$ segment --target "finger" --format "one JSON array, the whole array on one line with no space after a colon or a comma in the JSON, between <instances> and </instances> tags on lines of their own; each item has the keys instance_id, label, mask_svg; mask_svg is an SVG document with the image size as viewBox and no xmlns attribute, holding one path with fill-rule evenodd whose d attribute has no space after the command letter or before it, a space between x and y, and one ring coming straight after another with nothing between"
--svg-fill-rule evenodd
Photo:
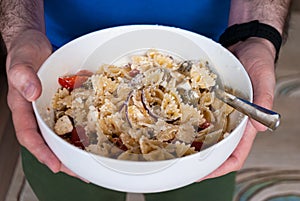
<instances>
[{"instance_id":1,"label":"finger","mask_svg":"<svg viewBox=\"0 0 300 201\"><path fill-rule=\"evenodd\" d=\"M65 173L73 177L74 177L78 176L72 171L64 165L62 164L60 168L60 171Z\"/></svg>"},{"instance_id":2,"label":"finger","mask_svg":"<svg viewBox=\"0 0 300 201\"><path fill-rule=\"evenodd\" d=\"M90 181L88 181L88 180L81 177L72 171L64 165L62 163L60 170L60 171L65 173L73 177L77 177L78 178L86 183L90 183Z\"/></svg>"},{"instance_id":3,"label":"finger","mask_svg":"<svg viewBox=\"0 0 300 201\"><path fill-rule=\"evenodd\" d=\"M29 101L33 101L40 95L41 91L41 84L36 74L38 70L44 61L48 58L52 51L51 44L43 33L33 30L28 30L18 36L14 41L10 47L8 52L6 65L7 67L7 73L8 79L10 84L22 94L25 99Z\"/></svg>"},{"instance_id":4,"label":"finger","mask_svg":"<svg viewBox=\"0 0 300 201\"><path fill-rule=\"evenodd\" d=\"M42 163L48 166L55 173L59 171L61 164L57 157L53 153L48 147L45 143L42 137L38 132L38 130L36 122L31 105L31 104L24 99L18 92L10 87L8 97L8 103L11 110L17 138L21 145L25 147Z\"/></svg>"},{"instance_id":5,"label":"finger","mask_svg":"<svg viewBox=\"0 0 300 201\"><path fill-rule=\"evenodd\" d=\"M40 95L42 90L40 81L36 74L36 73L31 65L22 63L23 64L16 64L12 66L8 69L7 74L9 82L12 88L16 89L27 101L33 101L37 99Z\"/></svg>"},{"instance_id":6,"label":"finger","mask_svg":"<svg viewBox=\"0 0 300 201\"><path fill-rule=\"evenodd\" d=\"M249 120L247 125L246 130L237 147L228 159L219 167L214 171L207 176L197 181L201 181L207 179L218 177L229 173L233 171L236 171L241 169L250 151L255 138L257 132L255 128Z\"/></svg>"}]
</instances>

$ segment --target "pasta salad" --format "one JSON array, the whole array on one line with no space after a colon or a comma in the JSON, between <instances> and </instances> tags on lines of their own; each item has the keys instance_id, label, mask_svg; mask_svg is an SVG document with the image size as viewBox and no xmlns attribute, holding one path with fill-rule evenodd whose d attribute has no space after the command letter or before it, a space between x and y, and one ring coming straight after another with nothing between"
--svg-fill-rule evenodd
<instances>
[{"instance_id":1,"label":"pasta salad","mask_svg":"<svg viewBox=\"0 0 300 201\"><path fill-rule=\"evenodd\" d=\"M186 61L175 59L172 56L150 48L145 54L132 56L130 61L123 65L103 65L94 73L87 71L81 71L74 75L61 76L58 80L60 87L55 94L52 101L52 106L54 110L55 122L53 130L62 138L80 148L98 155L124 160L147 161L164 160L186 156L197 152L218 142L229 134L228 128L229 116L233 109L216 98L212 89L216 84L216 75L210 71L210 63L206 61Z\"/></svg>"}]
</instances>

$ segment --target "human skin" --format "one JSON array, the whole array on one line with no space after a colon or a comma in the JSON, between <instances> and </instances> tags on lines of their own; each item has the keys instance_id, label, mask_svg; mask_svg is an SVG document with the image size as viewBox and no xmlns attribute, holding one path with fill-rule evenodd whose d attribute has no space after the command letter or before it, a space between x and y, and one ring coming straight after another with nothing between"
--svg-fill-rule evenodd
<instances>
[{"instance_id":1,"label":"human skin","mask_svg":"<svg viewBox=\"0 0 300 201\"><path fill-rule=\"evenodd\" d=\"M276 52L275 48L271 42L265 39L253 37L233 45L229 49L242 63L249 75L254 89L253 94L254 94L253 101L256 104L271 109L273 105L275 84L276 84L275 75L275 62ZM229 21L229 26L254 20L258 20L262 23L269 24L278 30L284 39L286 32L291 1L289 0L282 1L278 0L271 1L247 0L243 1L237 0L232 0ZM233 171L236 171L241 169L250 151L256 135L258 131L265 131L266 127L252 119L248 123L244 134L237 147L228 159L217 169L209 175L204 178L200 179L200 181L206 179L221 176Z\"/></svg>"},{"instance_id":2,"label":"human skin","mask_svg":"<svg viewBox=\"0 0 300 201\"><path fill-rule=\"evenodd\" d=\"M41 84L36 74L41 65L52 52L51 45L45 34L43 0L1 0L1 14L0 27L8 52L6 68L9 88L8 97L8 103L11 110L17 138L21 145L25 147L42 163L46 165L55 173L60 172L64 172L72 176L77 176L65 167L48 147L39 133L31 102L37 99L41 93ZM229 48L239 59L249 74L253 84L254 92L254 103L262 106L271 109L273 104L275 83L275 73L274 69L275 49L273 45L265 39L252 37L242 42L237 43ZM253 20L257 20L275 27L282 35L284 29L290 3L290 0L267 0L263 1L259 0L232 0L230 14L229 25L246 22ZM240 169L244 163L249 153L257 132L267 129L260 124L252 120L247 123L246 130L238 146L232 154L219 168L204 179L217 177Z\"/></svg>"}]
</instances>

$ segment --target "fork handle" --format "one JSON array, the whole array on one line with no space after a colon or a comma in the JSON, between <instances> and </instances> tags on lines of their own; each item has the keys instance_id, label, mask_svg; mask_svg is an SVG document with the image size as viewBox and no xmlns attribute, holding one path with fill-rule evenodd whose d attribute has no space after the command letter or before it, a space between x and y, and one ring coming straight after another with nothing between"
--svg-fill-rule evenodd
<instances>
[{"instance_id":1,"label":"fork handle","mask_svg":"<svg viewBox=\"0 0 300 201\"><path fill-rule=\"evenodd\" d=\"M274 131L280 124L280 114L250 102L246 100L235 96L224 91L220 99L237 110L255 120L266 126L271 130Z\"/></svg>"}]
</instances>

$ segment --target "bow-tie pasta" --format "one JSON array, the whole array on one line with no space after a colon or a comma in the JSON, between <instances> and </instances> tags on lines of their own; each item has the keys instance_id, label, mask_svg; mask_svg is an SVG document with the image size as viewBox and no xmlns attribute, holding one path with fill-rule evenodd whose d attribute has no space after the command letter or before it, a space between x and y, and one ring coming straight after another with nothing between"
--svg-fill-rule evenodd
<instances>
[{"instance_id":1,"label":"bow-tie pasta","mask_svg":"<svg viewBox=\"0 0 300 201\"><path fill-rule=\"evenodd\" d=\"M151 48L143 55L134 55L129 62L121 66L103 65L94 73L82 71L74 75L63 76L58 79L61 86L53 97L52 104L55 114L55 120L54 131L64 139L80 148L93 153L108 157L125 160L138 160L142 161L165 160L190 155L216 143L224 138L229 132L228 128L229 114L234 110L216 98L212 89L216 84L216 75L210 70L208 61L181 61Z\"/></svg>"}]
</instances>

